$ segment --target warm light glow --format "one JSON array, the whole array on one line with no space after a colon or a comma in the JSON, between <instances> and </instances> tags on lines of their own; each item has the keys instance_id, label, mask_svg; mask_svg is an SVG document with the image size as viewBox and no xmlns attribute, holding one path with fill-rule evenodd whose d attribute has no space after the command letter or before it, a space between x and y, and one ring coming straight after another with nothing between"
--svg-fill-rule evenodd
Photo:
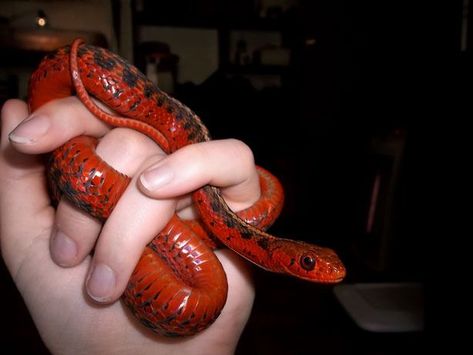
<instances>
[{"instance_id":1,"label":"warm light glow","mask_svg":"<svg viewBox=\"0 0 473 355\"><path fill-rule=\"evenodd\" d=\"M45 18L37 18L37 24L39 27L43 27L45 26L47 22Z\"/></svg>"},{"instance_id":2,"label":"warm light glow","mask_svg":"<svg viewBox=\"0 0 473 355\"><path fill-rule=\"evenodd\" d=\"M47 17L44 11L42 10L38 10L36 18L36 23L38 27L45 27L47 24Z\"/></svg>"}]
</instances>

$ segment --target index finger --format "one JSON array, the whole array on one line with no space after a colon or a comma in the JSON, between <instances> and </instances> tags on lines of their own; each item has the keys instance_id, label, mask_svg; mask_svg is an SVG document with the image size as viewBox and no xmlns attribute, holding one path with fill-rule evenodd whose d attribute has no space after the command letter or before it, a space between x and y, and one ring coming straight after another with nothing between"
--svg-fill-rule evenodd
<instances>
[{"instance_id":1,"label":"index finger","mask_svg":"<svg viewBox=\"0 0 473 355\"><path fill-rule=\"evenodd\" d=\"M32 154L37 154L49 152L63 144L71 138L82 135L88 135L96 137L101 137L110 129L106 124L99 120L90 112L83 105L78 98L73 96L60 99L54 100L45 104L34 112L24 116L26 118L17 124L9 135L9 139L14 147L21 152Z\"/></svg>"}]
</instances>

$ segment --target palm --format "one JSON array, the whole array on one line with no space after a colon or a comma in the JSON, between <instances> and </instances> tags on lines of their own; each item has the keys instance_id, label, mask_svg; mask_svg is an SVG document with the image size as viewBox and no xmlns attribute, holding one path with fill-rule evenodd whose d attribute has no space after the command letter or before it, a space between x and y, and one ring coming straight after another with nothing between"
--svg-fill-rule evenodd
<instances>
[{"instance_id":1,"label":"palm","mask_svg":"<svg viewBox=\"0 0 473 355\"><path fill-rule=\"evenodd\" d=\"M2 255L16 284L22 295L44 342L53 353L167 353L229 353L234 349L251 309L254 291L248 276L248 269L244 262L229 251L221 251L219 256L227 275L229 286L227 303L216 323L205 331L194 337L170 339L157 336L146 329L135 320L119 301L108 305L98 305L89 298L84 286L92 257L88 255L70 268L59 267L51 258L50 243L56 222L60 227L64 220L58 219L51 205L45 182L43 161L36 155L20 153L10 145L7 135L27 116L26 104L14 100L4 105L2 113L0 168L0 229ZM81 108L72 105L70 99L66 105L54 104L44 114L51 118L56 114L60 121L63 117L65 109L74 110L75 117ZM48 139L67 139L58 137L65 131L51 126L51 136L45 137L43 148L31 145L21 146L29 153L38 153L49 144ZM216 143L211 153L206 154L205 158L222 156L222 146L234 152L235 142ZM232 187L236 196L243 196L239 193L245 189L244 185L240 188L235 187L233 180L236 174L230 174L230 179L221 180L221 185ZM223 176L217 169L226 166L217 160L208 166L216 167L215 176ZM248 156L239 162L257 176L253 165L246 164ZM245 200L249 200L256 195L253 189L246 189ZM77 228L78 237L83 235L82 228ZM241 171L243 175L246 170L236 168L229 171ZM196 162L196 158L190 157L187 161ZM123 254L119 260L126 259L127 254Z\"/></svg>"},{"instance_id":2,"label":"palm","mask_svg":"<svg viewBox=\"0 0 473 355\"><path fill-rule=\"evenodd\" d=\"M49 253L49 241L54 211L48 206L36 219L37 227L47 225L43 232L35 236L18 264L15 280L37 325L42 337L53 352L63 353L73 343L81 344L82 348L87 347L90 352L116 349L145 348L155 353L158 346L162 346L164 350L178 345L182 351L183 343L181 339L171 340L162 338L153 334L137 322L120 302L105 306L98 305L90 300L84 292L84 284L90 261L90 256L74 268L64 268L57 266L51 259ZM235 321L234 317L246 317L251 306L252 292L248 291L246 275L236 268L244 268L243 264L228 251L219 254L227 271L230 285L229 300L221 316L211 328L199 335L183 342L192 351L197 346L211 346L211 339L232 339L232 333L236 329L228 328L227 323ZM236 312L242 307L247 307L247 312ZM235 293L239 294L238 300L232 297Z\"/></svg>"}]
</instances>

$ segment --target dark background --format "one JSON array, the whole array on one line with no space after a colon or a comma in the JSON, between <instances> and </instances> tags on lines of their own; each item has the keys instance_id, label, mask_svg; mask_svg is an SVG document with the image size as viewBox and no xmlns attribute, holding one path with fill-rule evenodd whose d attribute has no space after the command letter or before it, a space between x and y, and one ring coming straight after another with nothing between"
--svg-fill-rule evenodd
<instances>
[{"instance_id":1,"label":"dark background","mask_svg":"<svg viewBox=\"0 0 473 355\"><path fill-rule=\"evenodd\" d=\"M253 1L194 2L176 1L157 15L155 1L143 2L153 16L135 12L136 23L156 24L160 23L199 26L215 25L225 34L231 27L260 29L269 26L282 32L285 45L292 50L290 66L283 68L254 67L251 71L275 71L282 79L282 87L256 90L246 78L247 69L230 66L225 53L226 43L222 34L220 68L201 85L187 83L177 86L175 95L201 116L215 138L233 137L242 139L253 149L257 163L267 168L280 178L286 190L286 205L280 218L270 231L274 234L321 244L336 249L349 270L345 283L366 282L425 282L425 273L431 266L426 257L426 230L421 226L426 220L421 212L429 209L429 180L437 171L431 159L459 113L469 109L468 101L471 73L470 46L461 51L460 42L462 1L452 1L440 7L409 1L340 1L302 0L269 23L255 18ZM398 333L373 333L360 329L347 314L334 295L332 286L315 285L255 270L257 294L253 313L241 339L237 354L394 354L419 352L424 349L424 332ZM47 353L4 266L1 271L2 303L8 304L2 318L10 320L0 336L2 345L15 346L18 353ZM381 175L381 193L372 231L365 229L374 176ZM431 137L431 128L439 128L432 118L439 113L443 137ZM201 10L201 18L196 12L175 14L176 8L185 9L189 2ZM391 142L397 144L392 156L379 149ZM14 82L2 99L15 96ZM316 45L307 45L307 39L316 38ZM445 50L448 56L445 63L439 53ZM427 222L435 227L435 214ZM393 159L399 159L399 165L394 168Z\"/></svg>"}]
</instances>

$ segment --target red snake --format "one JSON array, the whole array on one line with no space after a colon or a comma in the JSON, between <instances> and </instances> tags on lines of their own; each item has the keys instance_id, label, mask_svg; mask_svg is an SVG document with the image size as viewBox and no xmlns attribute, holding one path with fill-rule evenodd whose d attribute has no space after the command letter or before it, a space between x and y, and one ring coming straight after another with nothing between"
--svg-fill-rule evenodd
<instances>
[{"instance_id":1,"label":"red snake","mask_svg":"<svg viewBox=\"0 0 473 355\"><path fill-rule=\"evenodd\" d=\"M262 192L260 200L250 208L236 214L229 209L216 186L204 186L193 193L193 201L199 213L202 225L184 222L174 215L165 228L147 246L130 279L122 298L133 314L147 327L160 334L169 336L192 335L208 327L218 316L226 301L227 283L224 271L212 250L216 245L210 241L210 248L197 234L204 231L237 253L264 269L315 282L332 283L341 281L345 275L345 268L333 250L298 241L274 237L263 231L271 225L282 209L283 195L282 187L276 178L264 169L258 168ZM59 49L42 60L30 79L28 102L31 113L47 102L75 94L96 117L114 127L126 127L134 129L150 137L168 154L186 145L210 140L209 134L199 117L186 106L157 88L136 68L117 55L105 49L84 44L82 40L77 39L71 45ZM103 220L108 217L130 179L109 166L95 154L96 138L81 136L71 140L51 154L47 171L53 197L57 199L62 195L90 214ZM92 101L91 96L100 101L117 114L111 115L103 111Z\"/></svg>"}]
</instances>

